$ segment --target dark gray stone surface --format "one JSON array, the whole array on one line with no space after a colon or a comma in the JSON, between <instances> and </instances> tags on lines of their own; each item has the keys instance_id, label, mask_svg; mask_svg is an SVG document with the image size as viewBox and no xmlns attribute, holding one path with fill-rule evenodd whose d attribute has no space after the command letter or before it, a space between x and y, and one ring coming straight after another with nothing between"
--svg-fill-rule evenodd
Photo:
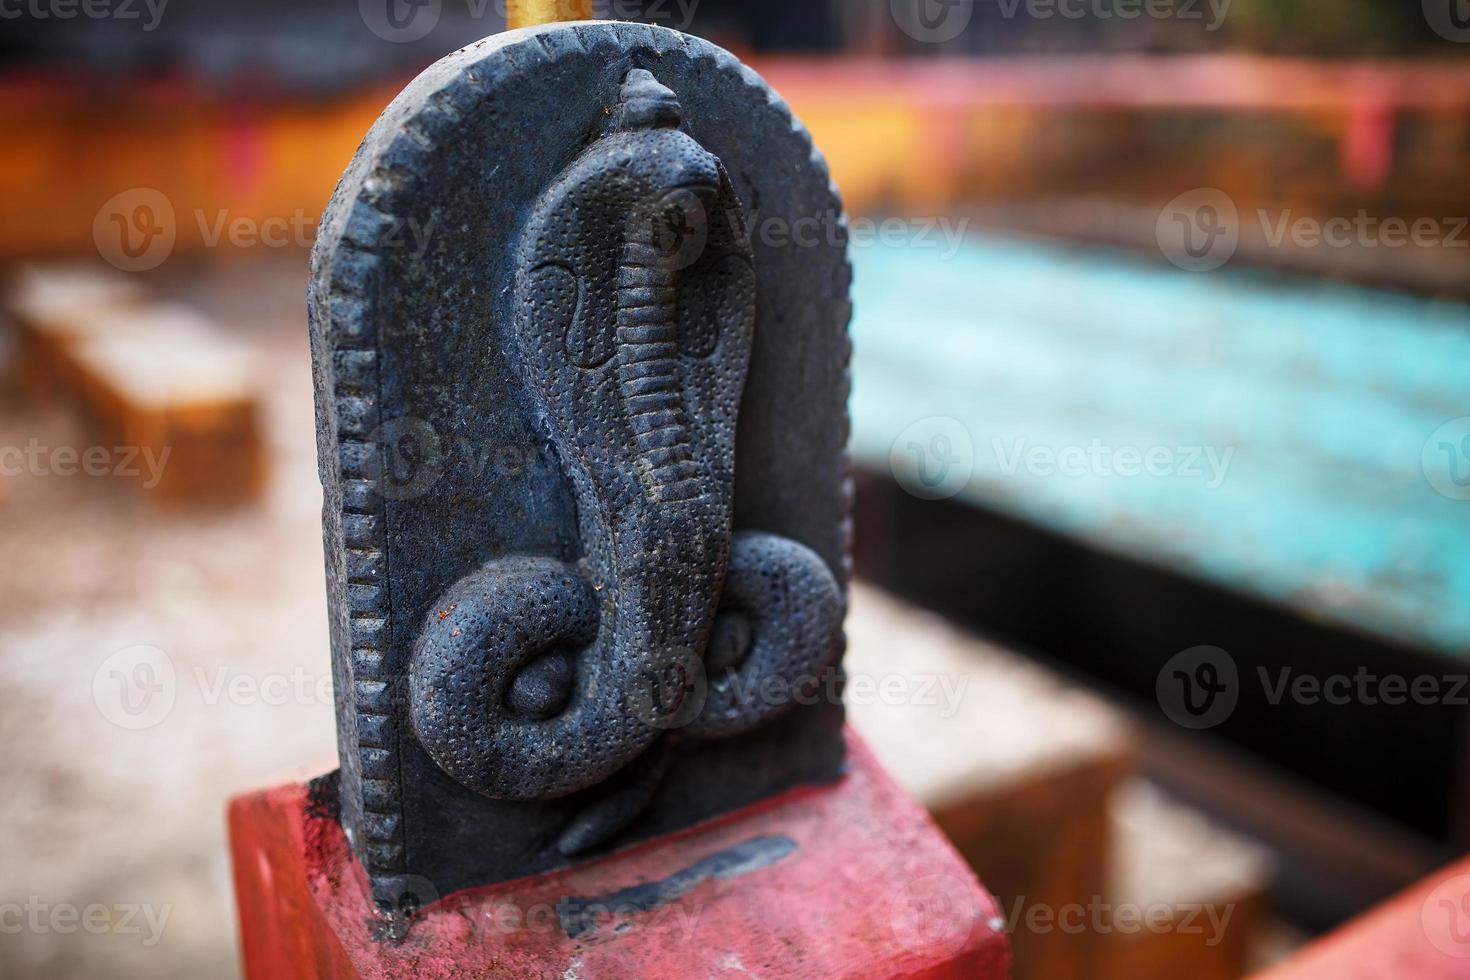
<instances>
[{"instance_id":1,"label":"dark gray stone surface","mask_svg":"<svg viewBox=\"0 0 1470 980\"><path fill-rule=\"evenodd\" d=\"M310 296L339 733L341 818L385 908L411 907L461 888L519 877L703 820L797 785L835 780L843 764L840 656L850 540L846 227L824 165L783 103L731 55L700 40L646 25L588 23L509 32L456 52L422 74L384 111L344 176L321 226Z\"/></svg>"}]
</instances>

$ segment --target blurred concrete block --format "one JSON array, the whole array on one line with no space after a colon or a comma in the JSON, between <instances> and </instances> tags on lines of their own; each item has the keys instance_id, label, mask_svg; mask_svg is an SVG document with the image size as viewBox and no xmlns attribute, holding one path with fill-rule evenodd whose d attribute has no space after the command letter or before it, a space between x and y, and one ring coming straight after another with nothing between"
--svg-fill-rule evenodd
<instances>
[{"instance_id":1,"label":"blurred concrete block","mask_svg":"<svg viewBox=\"0 0 1470 980\"><path fill-rule=\"evenodd\" d=\"M1223 980L1243 975L1260 926L1273 870L1270 855L1135 778L1136 737L1121 712L1035 663L969 635L946 621L869 587L855 586L848 626L849 716L891 774L925 805L996 895L1011 932L1016 980Z\"/></svg>"},{"instance_id":2,"label":"blurred concrete block","mask_svg":"<svg viewBox=\"0 0 1470 980\"><path fill-rule=\"evenodd\" d=\"M96 316L96 333L75 342L71 352L82 381L83 402L102 432L122 446L139 448L144 458L154 460L160 477L152 491L164 502L255 498L263 487L267 462L260 426L253 354L212 322L186 308L160 305Z\"/></svg>"},{"instance_id":3,"label":"blurred concrete block","mask_svg":"<svg viewBox=\"0 0 1470 980\"><path fill-rule=\"evenodd\" d=\"M1106 980L1233 980L1246 974L1266 914L1267 894L1273 875L1273 859L1265 849L1230 833L1201 814L1172 800L1151 784L1136 780L1115 798L1113 864L1106 898L1089 924L1101 924L1107 941L1101 970L1094 975Z\"/></svg>"},{"instance_id":4,"label":"blurred concrete block","mask_svg":"<svg viewBox=\"0 0 1470 980\"><path fill-rule=\"evenodd\" d=\"M150 304L132 282L85 269L27 269L17 279L8 304L24 336L26 387L45 392L60 392L73 399L87 416L99 440L97 447L75 447L82 467L93 448L107 452L110 465L131 458L122 468L160 503L245 500L257 498L264 484L268 461L261 431L257 364L254 352L214 322L189 308L172 304Z\"/></svg>"},{"instance_id":5,"label":"blurred concrete block","mask_svg":"<svg viewBox=\"0 0 1470 980\"><path fill-rule=\"evenodd\" d=\"M19 373L22 384L31 397L44 400L74 392L79 381L67 353L72 341L87 334L94 315L144 305L148 294L138 281L90 264L30 265L18 268L10 279L6 305L18 329L20 345Z\"/></svg>"},{"instance_id":6,"label":"blurred concrete block","mask_svg":"<svg viewBox=\"0 0 1470 980\"><path fill-rule=\"evenodd\" d=\"M1106 894L1112 826L1109 799L1135 769L1136 743L1128 722L1106 703L1016 655L980 641L944 621L867 587L855 587L848 624L849 715L885 766L931 813L995 894L1011 926L1016 980L1091 977L1105 954L1105 937L1090 929L1029 928L1023 918L1032 907L1057 911L1096 902Z\"/></svg>"}]
</instances>

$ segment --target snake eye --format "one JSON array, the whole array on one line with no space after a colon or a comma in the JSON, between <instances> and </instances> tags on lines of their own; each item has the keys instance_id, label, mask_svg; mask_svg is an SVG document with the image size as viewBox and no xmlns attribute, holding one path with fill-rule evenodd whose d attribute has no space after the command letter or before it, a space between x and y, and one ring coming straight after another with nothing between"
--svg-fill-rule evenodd
<instances>
[{"instance_id":1,"label":"snake eye","mask_svg":"<svg viewBox=\"0 0 1470 980\"><path fill-rule=\"evenodd\" d=\"M531 721L547 721L563 712L570 701L574 686L575 670L571 656L564 651L553 651L533 660L512 681L506 696L507 706L516 714Z\"/></svg>"}]
</instances>

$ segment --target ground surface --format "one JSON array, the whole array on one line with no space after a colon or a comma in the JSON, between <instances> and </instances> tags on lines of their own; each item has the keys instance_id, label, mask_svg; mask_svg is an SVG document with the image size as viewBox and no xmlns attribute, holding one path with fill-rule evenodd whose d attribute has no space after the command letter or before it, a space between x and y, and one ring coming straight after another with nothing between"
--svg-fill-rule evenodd
<instances>
[{"instance_id":1,"label":"ground surface","mask_svg":"<svg viewBox=\"0 0 1470 980\"><path fill-rule=\"evenodd\" d=\"M268 426L274 445L275 478L261 506L222 512L159 513L136 487L121 478L28 474L0 479L0 706L0 770L7 775L0 816L0 977L228 977L236 970L223 806L230 794L320 772L334 764L333 710L330 695L309 367L304 321L302 258L294 257L161 285L239 328L269 355ZM62 411L36 409L7 394L0 420L0 445L87 446L87 430ZM158 652L115 655L142 645Z\"/></svg>"}]
</instances>

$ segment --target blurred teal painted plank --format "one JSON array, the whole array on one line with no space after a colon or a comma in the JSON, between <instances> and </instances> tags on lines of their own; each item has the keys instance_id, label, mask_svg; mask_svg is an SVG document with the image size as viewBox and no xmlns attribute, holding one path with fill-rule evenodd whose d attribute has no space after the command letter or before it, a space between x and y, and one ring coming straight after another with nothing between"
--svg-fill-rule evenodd
<instances>
[{"instance_id":1,"label":"blurred teal painted plank","mask_svg":"<svg viewBox=\"0 0 1470 980\"><path fill-rule=\"evenodd\" d=\"M1109 548L1364 629L1458 655L1470 656L1470 503L1436 493L1421 464L1429 437L1450 420L1470 416L1470 307L1344 285L1313 283L1242 271L1190 274L1115 252L973 236L952 258L935 249L869 246L856 250L854 451L862 464L887 470L897 439L937 431L933 416L958 419L973 451L973 475L958 489L962 497ZM1169 449L1180 464L1192 449L1214 452L1217 473L1122 476L1094 469L1062 476L1011 465L1018 449Z\"/></svg>"}]
</instances>

